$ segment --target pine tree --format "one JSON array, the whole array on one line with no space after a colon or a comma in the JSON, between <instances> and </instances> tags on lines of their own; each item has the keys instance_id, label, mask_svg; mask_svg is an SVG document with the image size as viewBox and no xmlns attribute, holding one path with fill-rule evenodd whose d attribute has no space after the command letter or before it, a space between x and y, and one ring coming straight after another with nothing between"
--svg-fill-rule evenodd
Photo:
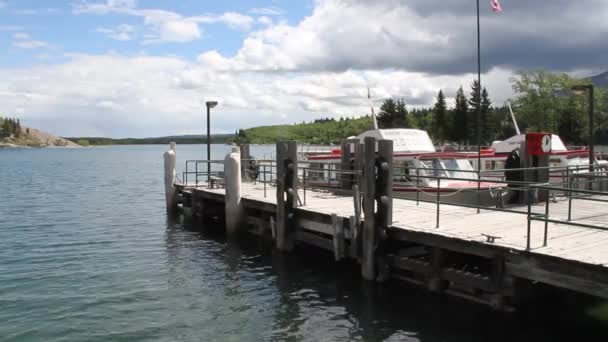
<instances>
[{"instance_id":1,"label":"pine tree","mask_svg":"<svg viewBox=\"0 0 608 342\"><path fill-rule=\"evenodd\" d=\"M478 121L481 127L481 117L478 118L481 100L480 91L480 87L479 83L475 80L471 86L471 92L470 96L468 100L469 107L469 111L468 124L469 122L468 138L469 144L477 144L478 142L477 127ZM482 138L480 135L480 139Z\"/></svg>"},{"instance_id":2,"label":"pine tree","mask_svg":"<svg viewBox=\"0 0 608 342\"><path fill-rule=\"evenodd\" d=\"M377 118L379 128L390 128L394 127L396 114L397 114L397 103L393 99L389 98L384 101L380 108L380 112Z\"/></svg>"},{"instance_id":3,"label":"pine tree","mask_svg":"<svg viewBox=\"0 0 608 342\"><path fill-rule=\"evenodd\" d=\"M468 104L467 99L464 93L462 86L461 85L456 94L455 102L455 106L452 125L453 129L451 130L452 134L451 137L453 140L462 144L466 144L469 135Z\"/></svg>"},{"instance_id":4,"label":"pine tree","mask_svg":"<svg viewBox=\"0 0 608 342\"><path fill-rule=\"evenodd\" d=\"M436 102L433 108L432 121L432 133L435 139L439 141L443 144L446 138L447 130L446 117L447 111L447 107L444 96L442 90L439 91Z\"/></svg>"},{"instance_id":5,"label":"pine tree","mask_svg":"<svg viewBox=\"0 0 608 342\"><path fill-rule=\"evenodd\" d=\"M15 131L14 133L16 137L20 137L21 133L21 129L20 120L18 119L16 119L15 127Z\"/></svg>"},{"instance_id":6,"label":"pine tree","mask_svg":"<svg viewBox=\"0 0 608 342\"><path fill-rule=\"evenodd\" d=\"M406 128L410 127L409 119L408 114L407 108L405 102L405 100L401 99L402 100L397 100L396 106L396 110L394 119L393 123L393 127Z\"/></svg>"},{"instance_id":7,"label":"pine tree","mask_svg":"<svg viewBox=\"0 0 608 342\"><path fill-rule=\"evenodd\" d=\"M487 144L492 142L496 135L495 128L491 115L491 102L486 88L483 88L482 93L481 105L481 109L482 115L481 114L482 141Z\"/></svg>"}]
</instances>

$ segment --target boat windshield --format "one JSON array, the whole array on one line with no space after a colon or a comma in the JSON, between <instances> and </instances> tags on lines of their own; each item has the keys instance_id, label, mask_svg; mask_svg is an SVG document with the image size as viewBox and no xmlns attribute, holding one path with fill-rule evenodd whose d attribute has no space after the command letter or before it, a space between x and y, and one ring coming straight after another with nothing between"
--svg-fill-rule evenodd
<instances>
[{"instance_id":1,"label":"boat windshield","mask_svg":"<svg viewBox=\"0 0 608 342\"><path fill-rule=\"evenodd\" d=\"M579 171L584 172L589 165L589 162L587 158L576 157L572 157L567 159L568 165L568 167L572 168L576 168L581 167Z\"/></svg>"},{"instance_id":2,"label":"boat windshield","mask_svg":"<svg viewBox=\"0 0 608 342\"><path fill-rule=\"evenodd\" d=\"M470 161L466 159L447 158L422 160L420 161L423 168L428 170L424 170L423 174L428 176L448 178L476 179L476 174Z\"/></svg>"},{"instance_id":3,"label":"boat windshield","mask_svg":"<svg viewBox=\"0 0 608 342\"><path fill-rule=\"evenodd\" d=\"M448 175L444 169L445 169L441 163L442 162L438 159L432 159L428 160L422 160L420 161L423 168L428 169L423 171L423 174L427 176L438 177L448 177Z\"/></svg>"},{"instance_id":4,"label":"boat windshield","mask_svg":"<svg viewBox=\"0 0 608 342\"><path fill-rule=\"evenodd\" d=\"M465 159L459 159L451 158L449 159L442 159L442 162L450 177L454 178L471 179L477 179L476 174L469 160Z\"/></svg>"}]
</instances>

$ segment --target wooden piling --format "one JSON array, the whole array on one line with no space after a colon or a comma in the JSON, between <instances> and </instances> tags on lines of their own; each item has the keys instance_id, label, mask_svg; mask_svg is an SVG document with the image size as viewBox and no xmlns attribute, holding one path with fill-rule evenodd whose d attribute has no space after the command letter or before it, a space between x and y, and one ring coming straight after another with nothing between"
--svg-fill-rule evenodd
<instances>
[{"instance_id":1,"label":"wooden piling","mask_svg":"<svg viewBox=\"0 0 608 342\"><path fill-rule=\"evenodd\" d=\"M391 225L392 223L392 210L393 196L392 192L393 186L393 140L380 140L378 143L378 158L379 166L376 191L376 196L378 203L377 216L377 220L376 224L383 229Z\"/></svg>"},{"instance_id":2,"label":"wooden piling","mask_svg":"<svg viewBox=\"0 0 608 342\"><path fill-rule=\"evenodd\" d=\"M336 261L341 260L344 256L344 248L345 244L344 237L344 232L343 221L342 217L338 217L336 214L332 214L331 219L332 217L333 238L334 256Z\"/></svg>"},{"instance_id":3,"label":"wooden piling","mask_svg":"<svg viewBox=\"0 0 608 342\"><path fill-rule=\"evenodd\" d=\"M175 169L176 163L176 146L175 142L170 142L170 149L163 154L164 164L164 181L166 201L166 209L169 214L175 214L177 211L177 192L175 188L174 184L176 177L176 173Z\"/></svg>"},{"instance_id":4,"label":"wooden piling","mask_svg":"<svg viewBox=\"0 0 608 342\"><path fill-rule=\"evenodd\" d=\"M249 168L251 160L250 149L250 145L248 144L240 144L239 147L240 151L241 165L241 172L243 182L247 182L251 181L250 169Z\"/></svg>"},{"instance_id":5,"label":"wooden piling","mask_svg":"<svg viewBox=\"0 0 608 342\"><path fill-rule=\"evenodd\" d=\"M375 213L375 186L376 181L375 172L376 150L376 139L372 137L366 137L365 141L363 182L364 186L363 200L364 220L362 235L362 259L361 263L362 271L362 277L366 280L375 280L375 254L376 236Z\"/></svg>"},{"instance_id":6,"label":"wooden piling","mask_svg":"<svg viewBox=\"0 0 608 342\"><path fill-rule=\"evenodd\" d=\"M286 251L293 250L295 225L294 218L294 210L297 206L297 145L295 141L289 141L287 142L277 142L277 159L276 163L277 167L277 201L276 224L276 245L279 250Z\"/></svg>"}]
</instances>

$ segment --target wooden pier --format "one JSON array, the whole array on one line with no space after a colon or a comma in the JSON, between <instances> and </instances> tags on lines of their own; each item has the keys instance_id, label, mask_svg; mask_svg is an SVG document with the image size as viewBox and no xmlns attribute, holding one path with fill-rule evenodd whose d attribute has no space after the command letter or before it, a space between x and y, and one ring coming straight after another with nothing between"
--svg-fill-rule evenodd
<instances>
[{"instance_id":1,"label":"wooden pier","mask_svg":"<svg viewBox=\"0 0 608 342\"><path fill-rule=\"evenodd\" d=\"M571 195L554 197L548 201L512 207L507 210L466 207L441 202L433 203L392 197L392 145L387 141L376 142L371 139L352 153L360 159L353 168L363 168L350 179L351 191L335 191L307 188L298 175L294 143L279 143L277 148L276 175L273 181L243 182L240 189L240 200L243 210L244 231L275 240L277 249L288 252L301 242L332 252L335 260L351 259L361 263L361 276L371 281L382 281L392 278L423 286L433 291L446 293L500 308L509 308L517 300L519 284L541 283L601 298L608 299L608 211L600 193L590 191L584 198ZM175 186L182 209L199 220L222 220L225 214L226 188L208 183L194 185L177 182ZM549 186L529 185L528 190L551 191Z\"/></svg>"}]
</instances>

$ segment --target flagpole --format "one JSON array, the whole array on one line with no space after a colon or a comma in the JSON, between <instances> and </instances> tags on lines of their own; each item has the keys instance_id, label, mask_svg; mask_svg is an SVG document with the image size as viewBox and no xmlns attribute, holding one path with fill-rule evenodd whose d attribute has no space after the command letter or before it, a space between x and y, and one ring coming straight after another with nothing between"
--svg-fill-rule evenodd
<instances>
[{"instance_id":1,"label":"flagpole","mask_svg":"<svg viewBox=\"0 0 608 342\"><path fill-rule=\"evenodd\" d=\"M480 9L479 0L476 0L477 10L477 51L478 73L477 77L479 89L479 100L478 109L476 117L476 136L478 148L477 164L478 186L478 205L480 198L480 186L481 160L481 134L480 129L481 107L481 95L482 91L481 84L481 65L480 42ZM477 210L478 214L480 212L479 207Z\"/></svg>"}]
</instances>

